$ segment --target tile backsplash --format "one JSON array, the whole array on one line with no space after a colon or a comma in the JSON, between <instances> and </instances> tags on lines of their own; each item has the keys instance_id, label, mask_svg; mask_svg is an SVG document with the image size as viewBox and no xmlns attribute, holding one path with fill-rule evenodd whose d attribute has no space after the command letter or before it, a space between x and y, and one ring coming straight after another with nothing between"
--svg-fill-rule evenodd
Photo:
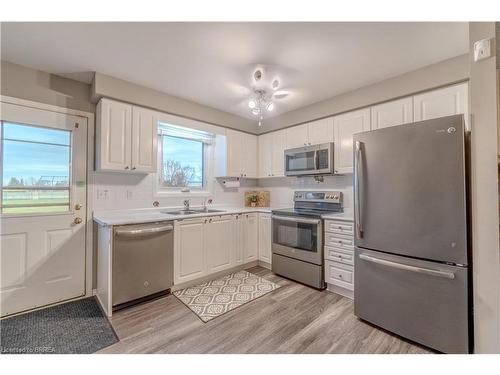
<instances>
[{"instance_id":1,"label":"tile backsplash","mask_svg":"<svg viewBox=\"0 0 500 375\"><path fill-rule=\"evenodd\" d=\"M349 208L353 207L352 174L341 176L329 176L324 178L324 182L317 182L311 177L289 177L262 179L258 180L254 179L242 180L240 188L225 188L216 180L213 184L212 194L213 204L238 207L244 205L244 191L258 189L270 191L271 207L289 207L293 205L293 191L298 190L338 190L344 193L344 207ZM152 208L155 200L159 201L161 207L181 206L185 197L158 197L154 191L154 174L140 175L94 172L93 201L94 210L130 209L135 208ZM190 199L193 206L199 205L203 203L204 198L194 196Z\"/></svg>"}]
</instances>

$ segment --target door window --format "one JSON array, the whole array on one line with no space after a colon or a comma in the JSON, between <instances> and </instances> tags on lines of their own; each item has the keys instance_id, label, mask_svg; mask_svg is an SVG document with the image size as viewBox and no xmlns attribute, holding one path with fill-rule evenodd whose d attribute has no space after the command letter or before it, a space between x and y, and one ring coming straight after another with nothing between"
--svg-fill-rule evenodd
<instances>
[{"instance_id":1,"label":"door window","mask_svg":"<svg viewBox=\"0 0 500 375\"><path fill-rule=\"evenodd\" d=\"M70 195L71 145L71 131L49 128L30 125L2 122L1 127L2 159L1 212L7 214L44 213L64 212L70 210Z\"/></svg>"}]
</instances>

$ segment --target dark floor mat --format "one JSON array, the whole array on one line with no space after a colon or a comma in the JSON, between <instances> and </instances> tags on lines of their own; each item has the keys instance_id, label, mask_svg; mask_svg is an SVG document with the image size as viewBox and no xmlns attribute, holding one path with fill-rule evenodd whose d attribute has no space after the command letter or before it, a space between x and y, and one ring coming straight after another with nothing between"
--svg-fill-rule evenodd
<instances>
[{"instance_id":1,"label":"dark floor mat","mask_svg":"<svg viewBox=\"0 0 500 375\"><path fill-rule=\"evenodd\" d=\"M0 320L0 350L2 354L25 353L29 354L40 353L61 353L84 354L93 353L118 341L117 337L107 318L100 309L95 298L92 297L75 301Z\"/></svg>"}]
</instances>

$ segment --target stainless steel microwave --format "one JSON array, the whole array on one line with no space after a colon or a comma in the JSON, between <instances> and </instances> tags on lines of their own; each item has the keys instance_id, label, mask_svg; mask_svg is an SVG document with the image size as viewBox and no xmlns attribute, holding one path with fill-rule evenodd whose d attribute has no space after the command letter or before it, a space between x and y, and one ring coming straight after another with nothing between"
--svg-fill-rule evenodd
<instances>
[{"instance_id":1,"label":"stainless steel microwave","mask_svg":"<svg viewBox=\"0 0 500 375\"><path fill-rule=\"evenodd\" d=\"M284 155L284 168L286 176L319 175L334 174L334 143L325 143L316 145L302 147L285 150Z\"/></svg>"}]
</instances>

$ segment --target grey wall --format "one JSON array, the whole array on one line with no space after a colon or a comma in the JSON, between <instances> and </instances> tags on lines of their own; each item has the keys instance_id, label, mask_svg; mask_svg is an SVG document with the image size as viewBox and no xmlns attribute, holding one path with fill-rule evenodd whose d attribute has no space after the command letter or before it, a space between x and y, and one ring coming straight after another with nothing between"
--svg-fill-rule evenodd
<instances>
[{"instance_id":1,"label":"grey wall","mask_svg":"<svg viewBox=\"0 0 500 375\"><path fill-rule=\"evenodd\" d=\"M265 120L265 124L259 131L263 133L285 127L310 121L316 119L325 117L401 97L469 79L469 58L467 53L423 68L346 93L284 114L276 117Z\"/></svg>"},{"instance_id":2,"label":"grey wall","mask_svg":"<svg viewBox=\"0 0 500 375\"><path fill-rule=\"evenodd\" d=\"M479 353L500 353L500 276L498 187L497 156L498 151L497 138L497 108L498 102L496 84L496 56L477 62L473 62L473 43L481 39L495 37L495 22L474 23L469 24L470 52L470 111L472 115L471 150L471 167L472 171L471 182L473 272L474 298L475 350Z\"/></svg>"},{"instance_id":3,"label":"grey wall","mask_svg":"<svg viewBox=\"0 0 500 375\"><path fill-rule=\"evenodd\" d=\"M41 71L15 64L5 61L1 61L1 72L0 93L4 95L38 102L53 105L94 113L95 111L95 106L90 99L90 85Z\"/></svg>"},{"instance_id":4,"label":"grey wall","mask_svg":"<svg viewBox=\"0 0 500 375\"><path fill-rule=\"evenodd\" d=\"M212 124L231 128L252 133L255 131L256 125L255 121L247 119L209 107L186 100L155 90L96 72L92 86L92 99L97 102L100 97L106 97L135 104L168 113Z\"/></svg>"}]
</instances>

